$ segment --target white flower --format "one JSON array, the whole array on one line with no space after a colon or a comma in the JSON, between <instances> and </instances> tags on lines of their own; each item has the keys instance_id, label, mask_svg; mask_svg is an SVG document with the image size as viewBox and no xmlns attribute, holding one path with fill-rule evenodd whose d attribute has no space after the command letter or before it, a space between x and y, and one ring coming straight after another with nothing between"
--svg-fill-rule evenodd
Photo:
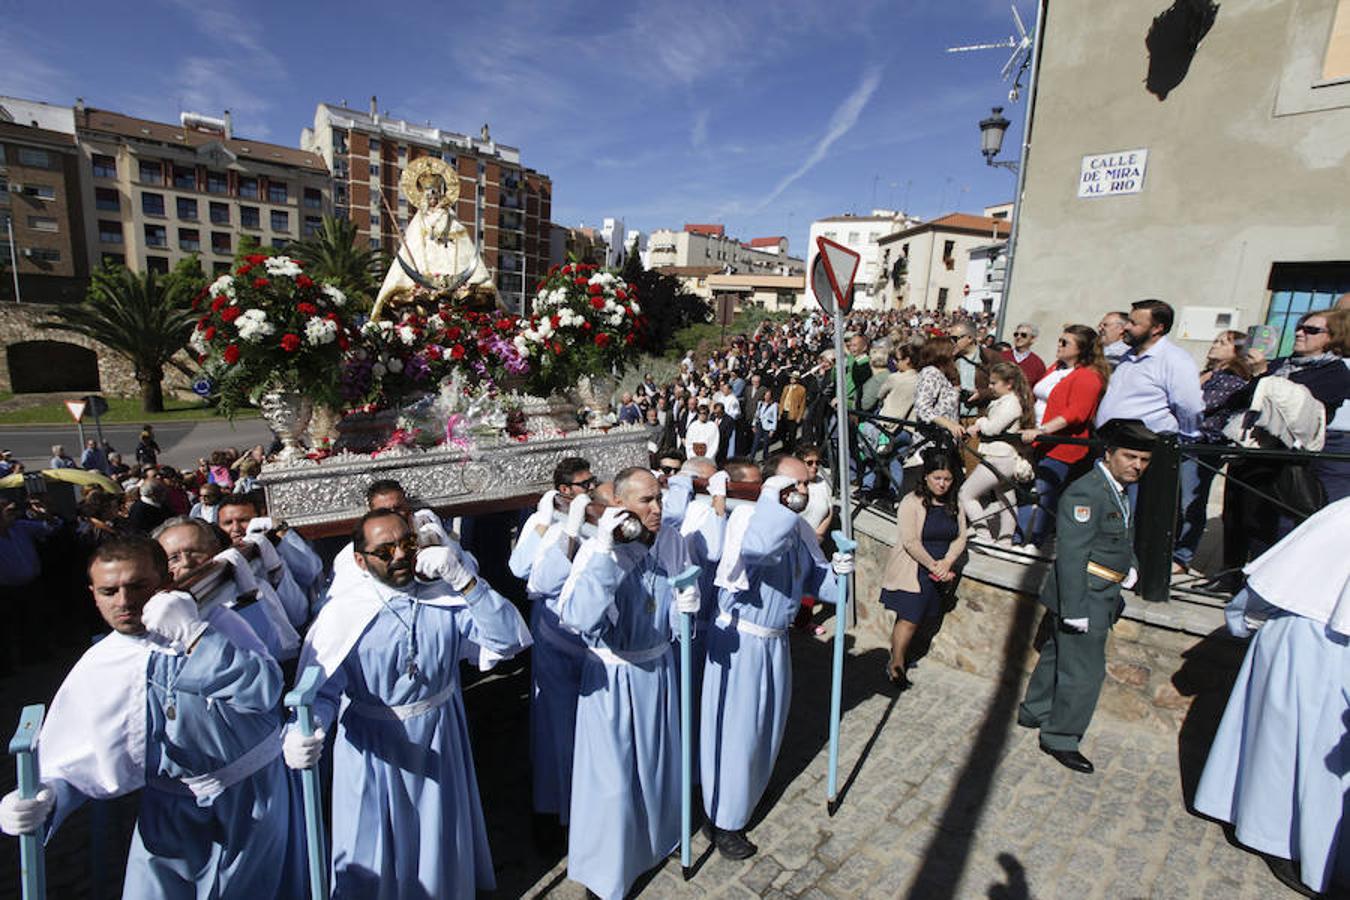
<instances>
[{"instance_id":1,"label":"white flower","mask_svg":"<svg viewBox=\"0 0 1350 900\"><path fill-rule=\"evenodd\" d=\"M528 355L529 345L523 335L518 335L513 339L513 343L518 353L523 356Z\"/></svg>"},{"instance_id":2,"label":"white flower","mask_svg":"<svg viewBox=\"0 0 1350 900\"><path fill-rule=\"evenodd\" d=\"M638 315L641 311L638 303L634 300L630 300L629 306L633 315Z\"/></svg>"},{"instance_id":3,"label":"white flower","mask_svg":"<svg viewBox=\"0 0 1350 900\"><path fill-rule=\"evenodd\" d=\"M268 274L274 277L280 276L294 278L302 274L302 269L294 260L285 256L275 256L264 259L264 265Z\"/></svg>"},{"instance_id":4,"label":"white flower","mask_svg":"<svg viewBox=\"0 0 1350 900\"><path fill-rule=\"evenodd\" d=\"M305 323L305 336L308 343L313 346L318 346L330 343L336 339L337 327L335 322L317 317L312 317Z\"/></svg>"},{"instance_id":5,"label":"white flower","mask_svg":"<svg viewBox=\"0 0 1350 900\"><path fill-rule=\"evenodd\" d=\"M275 327L266 319L266 312L260 309L251 309L246 311L237 319L235 324L241 338L251 342L259 342L264 338L275 333Z\"/></svg>"},{"instance_id":6,"label":"white flower","mask_svg":"<svg viewBox=\"0 0 1350 900\"><path fill-rule=\"evenodd\" d=\"M443 319L437 314L433 314L427 318L427 324L428 328L438 331L444 329L445 323Z\"/></svg>"},{"instance_id":7,"label":"white flower","mask_svg":"<svg viewBox=\"0 0 1350 900\"><path fill-rule=\"evenodd\" d=\"M404 345L412 346L416 342L417 338L416 334L413 328L406 325L398 327L398 335Z\"/></svg>"},{"instance_id":8,"label":"white flower","mask_svg":"<svg viewBox=\"0 0 1350 900\"><path fill-rule=\"evenodd\" d=\"M222 274L209 287L208 292L211 297L215 298L223 294L233 300L235 296L234 278L228 274Z\"/></svg>"},{"instance_id":9,"label":"white flower","mask_svg":"<svg viewBox=\"0 0 1350 900\"><path fill-rule=\"evenodd\" d=\"M209 349L205 339L204 332L199 329L194 329L189 339L189 346L199 355L205 355Z\"/></svg>"},{"instance_id":10,"label":"white flower","mask_svg":"<svg viewBox=\"0 0 1350 900\"><path fill-rule=\"evenodd\" d=\"M334 286L329 284L323 284L322 291L330 300L335 305L341 307L347 302L347 299L341 290Z\"/></svg>"},{"instance_id":11,"label":"white flower","mask_svg":"<svg viewBox=\"0 0 1350 900\"><path fill-rule=\"evenodd\" d=\"M540 322L537 329L540 335L547 337L553 333L553 329L551 322L548 318L544 318Z\"/></svg>"},{"instance_id":12,"label":"white flower","mask_svg":"<svg viewBox=\"0 0 1350 900\"><path fill-rule=\"evenodd\" d=\"M390 373L397 374L401 373L403 369L403 363L400 358L394 357L389 359L387 366Z\"/></svg>"}]
</instances>

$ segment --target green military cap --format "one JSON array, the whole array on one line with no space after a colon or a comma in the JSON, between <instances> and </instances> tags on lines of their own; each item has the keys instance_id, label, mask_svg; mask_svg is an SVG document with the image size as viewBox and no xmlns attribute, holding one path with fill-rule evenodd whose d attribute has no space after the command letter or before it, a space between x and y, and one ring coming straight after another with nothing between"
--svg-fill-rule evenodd
<instances>
[{"instance_id":1,"label":"green military cap","mask_svg":"<svg viewBox=\"0 0 1350 900\"><path fill-rule=\"evenodd\" d=\"M1108 448L1120 448L1145 451L1154 449L1157 439L1157 434L1145 426L1141 420L1131 419L1113 418L1101 426L1097 431L1098 436L1106 442Z\"/></svg>"}]
</instances>

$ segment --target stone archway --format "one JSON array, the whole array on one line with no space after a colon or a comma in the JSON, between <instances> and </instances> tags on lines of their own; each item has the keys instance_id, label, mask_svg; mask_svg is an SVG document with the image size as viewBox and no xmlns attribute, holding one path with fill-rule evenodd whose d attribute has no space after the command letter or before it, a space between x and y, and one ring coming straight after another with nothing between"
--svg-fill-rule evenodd
<instances>
[{"instance_id":1,"label":"stone archway","mask_svg":"<svg viewBox=\"0 0 1350 900\"><path fill-rule=\"evenodd\" d=\"M101 390L99 372L98 355L94 350L69 342L50 340L31 340L10 344L6 349L10 389L15 393L64 392L85 392L96 393Z\"/></svg>"}]
</instances>

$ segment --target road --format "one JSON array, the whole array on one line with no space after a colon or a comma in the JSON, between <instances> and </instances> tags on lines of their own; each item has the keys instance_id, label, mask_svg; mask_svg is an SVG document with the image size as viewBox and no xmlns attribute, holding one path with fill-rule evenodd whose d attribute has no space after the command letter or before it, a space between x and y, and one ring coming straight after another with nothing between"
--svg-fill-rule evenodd
<instances>
[{"instance_id":1,"label":"road","mask_svg":"<svg viewBox=\"0 0 1350 900\"><path fill-rule=\"evenodd\" d=\"M245 449L259 443L268 444L272 438L262 419L239 419L233 423L222 420L167 422L153 426L161 450L160 462L187 468L214 449L229 446ZM0 448L8 449L31 471L48 467L53 444L62 444L77 460L82 449L76 425L15 426L0 427ZM140 424L120 424L103 426L103 435L128 463L132 462L141 429ZM95 437L97 433L91 420L85 427L86 437Z\"/></svg>"}]
</instances>

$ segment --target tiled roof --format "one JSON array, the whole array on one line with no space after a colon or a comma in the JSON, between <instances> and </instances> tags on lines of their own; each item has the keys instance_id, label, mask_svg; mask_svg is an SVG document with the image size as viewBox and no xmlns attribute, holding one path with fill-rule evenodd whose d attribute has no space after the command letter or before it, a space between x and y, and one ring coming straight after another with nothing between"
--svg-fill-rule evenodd
<instances>
[{"instance_id":1,"label":"tiled roof","mask_svg":"<svg viewBox=\"0 0 1350 900\"><path fill-rule=\"evenodd\" d=\"M241 159L327 172L327 168L320 156L310 152L275 144L225 137L218 133L136 118L105 110L89 108L83 115L76 113L76 126L79 131L113 134L120 136L160 142L172 146L197 147L217 141Z\"/></svg>"},{"instance_id":2,"label":"tiled roof","mask_svg":"<svg viewBox=\"0 0 1350 900\"><path fill-rule=\"evenodd\" d=\"M782 236L775 236L771 237L764 237L752 238L747 245L750 247L775 247L779 245L786 238Z\"/></svg>"},{"instance_id":3,"label":"tiled roof","mask_svg":"<svg viewBox=\"0 0 1350 900\"><path fill-rule=\"evenodd\" d=\"M877 243L890 243L896 240L929 230L974 233L1000 238L1008 237L1011 223L1007 220L963 213L951 213L881 238Z\"/></svg>"},{"instance_id":4,"label":"tiled roof","mask_svg":"<svg viewBox=\"0 0 1350 900\"><path fill-rule=\"evenodd\" d=\"M685 223L683 231L692 233L721 236L725 236L725 226L720 224L691 224Z\"/></svg>"}]
</instances>

